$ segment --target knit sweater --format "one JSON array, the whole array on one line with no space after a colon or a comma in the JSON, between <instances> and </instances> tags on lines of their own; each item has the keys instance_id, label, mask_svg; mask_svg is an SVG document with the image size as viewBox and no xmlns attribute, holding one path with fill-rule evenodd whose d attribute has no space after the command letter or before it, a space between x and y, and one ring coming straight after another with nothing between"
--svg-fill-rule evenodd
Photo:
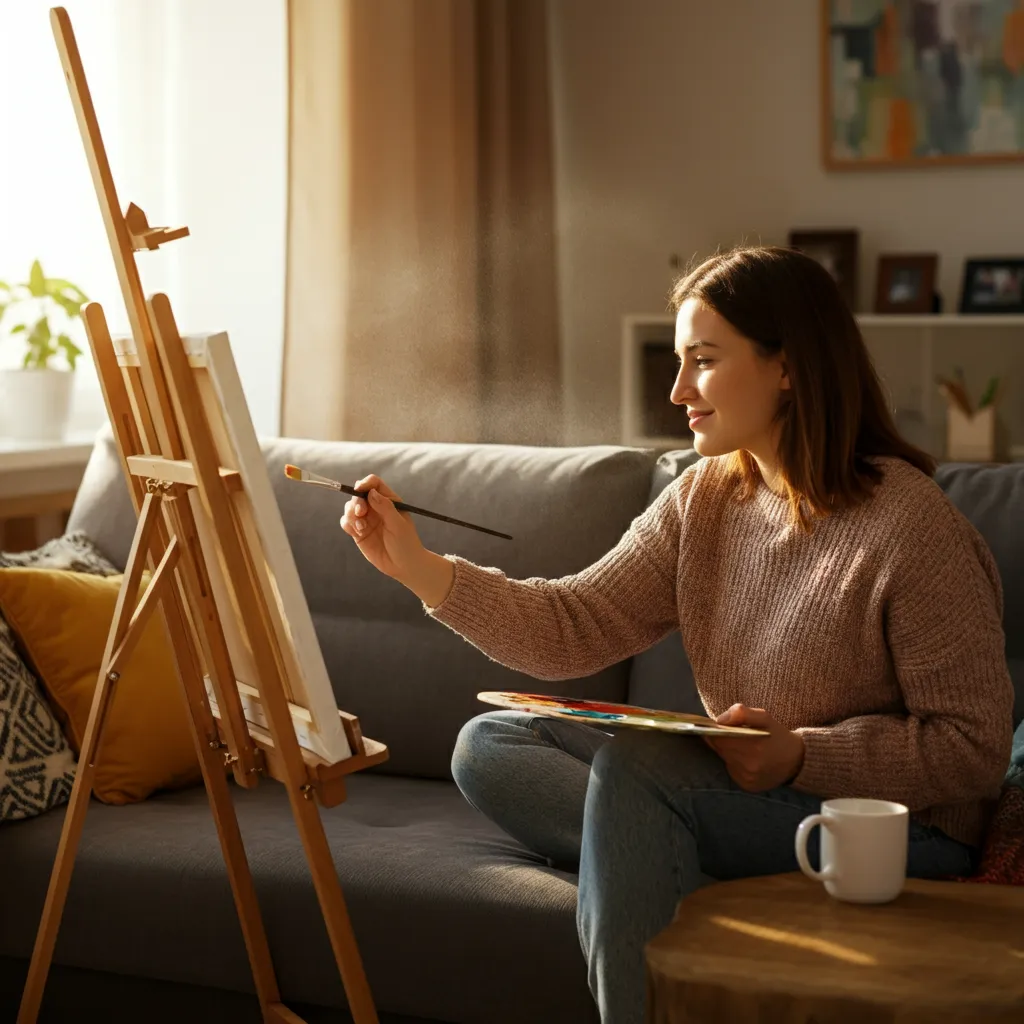
<instances>
[{"instance_id":1,"label":"knit sweater","mask_svg":"<svg viewBox=\"0 0 1024 1024\"><path fill-rule=\"evenodd\" d=\"M899 458L878 458L884 476L867 501L816 520L810 535L792 523L788 502L761 483L752 499L740 500L724 457L707 457L684 471L630 526L616 547L587 569L565 578L515 580L452 555L454 582L443 602L425 610L502 665L547 680L584 677L647 649L678 627L707 714L715 717L736 702L763 709L805 739L805 757L792 786L821 798L858 797L894 800L908 806L914 818L968 844L977 844L1010 758L1013 691L1005 658L1001 585L993 558L981 536L932 479Z\"/></svg>"}]
</instances>

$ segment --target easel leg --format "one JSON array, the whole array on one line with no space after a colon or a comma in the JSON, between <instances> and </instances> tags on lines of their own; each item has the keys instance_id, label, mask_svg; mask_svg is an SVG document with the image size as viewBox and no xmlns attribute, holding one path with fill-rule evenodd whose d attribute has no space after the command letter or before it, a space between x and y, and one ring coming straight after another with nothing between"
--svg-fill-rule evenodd
<instances>
[{"instance_id":1,"label":"easel leg","mask_svg":"<svg viewBox=\"0 0 1024 1024\"><path fill-rule=\"evenodd\" d=\"M109 670L111 659L127 632L147 555L159 512L159 500L148 494L143 505L118 598L80 753L74 782L34 948L17 1020L19 1024L34 1024L40 1008L85 818L93 788L96 759L102 735L102 729L113 695L117 674Z\"/></svg>"},{"instance_id":2,"label":"easel leg","mask_svg":"<svg viewBox=\"0 0 1024 1024\"><path fill-rule=\"evenodd\" d=\"M40 926L35 943L17 1020L18 1024L34 1024L39 1012L80 838L92 792L95 767L88 764L86 750L83 746L60 839L55 863L46 897ZM107 693L114 685L104 676L97 688L96 699L107 703Z\"/></svg>"},{"instance_id":3,"label":"easel leg","mask_svg":"<svg viewBox=\"0 0 1024 1024\"><path fill-rule=\"evenodd\" d=\"M342 979L354 1024L378 1024L378 1018L358 947L355 939L340 882L331 854L318 807L312 798L306 799L296 784L288 784L289 795L296 824L310 867L313 881L334 954Z\"/></svg>"}]
</instances>

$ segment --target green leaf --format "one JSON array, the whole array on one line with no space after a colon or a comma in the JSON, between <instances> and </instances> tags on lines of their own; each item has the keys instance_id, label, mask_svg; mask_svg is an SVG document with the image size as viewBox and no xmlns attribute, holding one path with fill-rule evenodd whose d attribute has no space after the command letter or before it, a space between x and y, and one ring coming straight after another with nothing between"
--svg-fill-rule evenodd
<instances>
[{"instance_id":1,"label":"green leaf","mask_svg":"<svg viewBox=\"0 0 1024 1024\"><path fill-rule=\"evenodd\" d=\"M58 335L57 344L63 350L70 368L73 372L76 366L76 360L83 352L66 333Z\"/></svg>"},{"instance_id":2,"label":"green leaf","mask_svg":"<svg viewBox=\"0 0 1024 1024\"><path fill-rule=\"evenodd\" d=\"M45 279L39 260L35 260L31 267L28 286L33 297L42 297L46 294Z\"/></svg>"},{"instance_id":3,"label":"green leaf","mask_svg":"<svg viewBox=\"0 0 1024 1024\"><path fill-rule=\"evenodd\" d=\"M55 354L48 346L43 348L31 348L27 351L22 364L25 368L42 369L46 369L49 358Z\"/></svg>"},{"instance_id":4,"label":"green leaf","mask_svg":"<svg viewBox=\"0 0 1024 1024\"><path fill-rule=\"evenodd\" d=\"M88 302L88 297L79 287L64 279L51 278L47 279L47 289L50 294L56 297L57 294L70 293L70 297L75 299L80 303Z\"/></svg>"},{"instance_id":5,"label":"green leaf","mask_svg":"<svg viewBox=\"0 0 1024 1024\"><path fill-rule=\"evenodd\" d=\"M45 345L49 342L52 336L51 329L46 316L42 316L36 323L32 329L29 339L29 344Z\"/></svg>"},{"instance_id":6,"label":"green leaf","mask_svg":"<svg viewBox=\"0 0 1024 1024\"><path fill-rule=\"evenodd\" d=\"M55 354L56 350L52 342L52 335L48 320L44 315L33 326L26 341L32 354L33 365L41 368L45 368L50 357Z\"/></svg>"},{"instance_id":7,"label":"green leaf","mask_svg":"<svg viewBox=\"0 0 1024 1024\"><path fill-rule=\"evenodd\" d=\"M51 293L49 297L54 302L61 307L70 318L77 318L80 314L81 302L67 297L59 293L55 294Z\"/></svg>"},{"instance_id":8,"label":"green leaf","mask_svg":"<svg viewBox=\"0 0 1024 1024\"><path fill-rule=\"evenodd\" d=\"M15 326L11 329L10 333L13 335L22 332L26 330L26 325L23 323Z\"/></svg>"},{"instance_id":9,"label":"green leaf","mask_svg":"<svg viewBox=\"0 0 1024 1024\"><path fill-rule=\"evenodd\" d=\"M999 385L999 376L991 377L985 390L979 402L978 409L983 409L993 402Z\"/></svg>"}]
</instances>

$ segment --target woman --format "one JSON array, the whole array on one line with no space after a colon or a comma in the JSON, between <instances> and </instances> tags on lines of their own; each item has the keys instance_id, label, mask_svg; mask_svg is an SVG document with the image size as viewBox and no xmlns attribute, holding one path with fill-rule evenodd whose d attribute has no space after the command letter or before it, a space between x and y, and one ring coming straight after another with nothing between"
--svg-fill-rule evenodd
<instances>
[{"instance_id":1,"label":"woman","mask_svg":"<svg viewBox=\"0 0 1024 1024\"><path fill-rule=\"evenodd\" d=\"M1001 624L1001 587L994 561L980 536L930 478L935 464L897 434L857 326L828 272L802 253L778 248L745 248L709 259L673 288L679 369L670 400L687 407L700 461L662 492L608 555L573 577L521 580L422 548L409 517L393 509L397 496L374 475L356 483L370 498L348 501L341 524L370 562L417 593L431 614L501 663L543 679L582 677L639 652L679 627L704 706L719 722L764 728L768 737L708 740L626 730L612 739L594 728L513 711L483 714L463 727L452 762L455 779L471 803L552 864L579 869L579 930L603 1024L639 1023L644 1013L643 945L669 922L680 899L708 881L795 870L794 833L799 822L828 798L854 796L900 801L912 810L907 873L919 876L971 873L987 812L1010 758L1012 695Z\"/></svg>"}]
</instances>

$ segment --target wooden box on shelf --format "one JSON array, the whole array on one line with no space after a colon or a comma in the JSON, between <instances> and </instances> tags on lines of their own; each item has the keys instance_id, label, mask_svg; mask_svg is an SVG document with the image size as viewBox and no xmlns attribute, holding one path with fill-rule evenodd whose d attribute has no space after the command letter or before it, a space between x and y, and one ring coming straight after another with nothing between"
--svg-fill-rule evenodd
<instances>
[{"instance_id":1,"label":"wooden box on shelf","mask_svg":"<svg viewBox=\"0 0 1024 1024\"><path fill-rule=\"evenodd\" d=\"M950 405L947 410L947 444L946 459L955 462L988 462L995 461L996 453L996 430L995 407L990 405L977 411L970 417L954 405Z\"/></svg>"}]
</instances>

